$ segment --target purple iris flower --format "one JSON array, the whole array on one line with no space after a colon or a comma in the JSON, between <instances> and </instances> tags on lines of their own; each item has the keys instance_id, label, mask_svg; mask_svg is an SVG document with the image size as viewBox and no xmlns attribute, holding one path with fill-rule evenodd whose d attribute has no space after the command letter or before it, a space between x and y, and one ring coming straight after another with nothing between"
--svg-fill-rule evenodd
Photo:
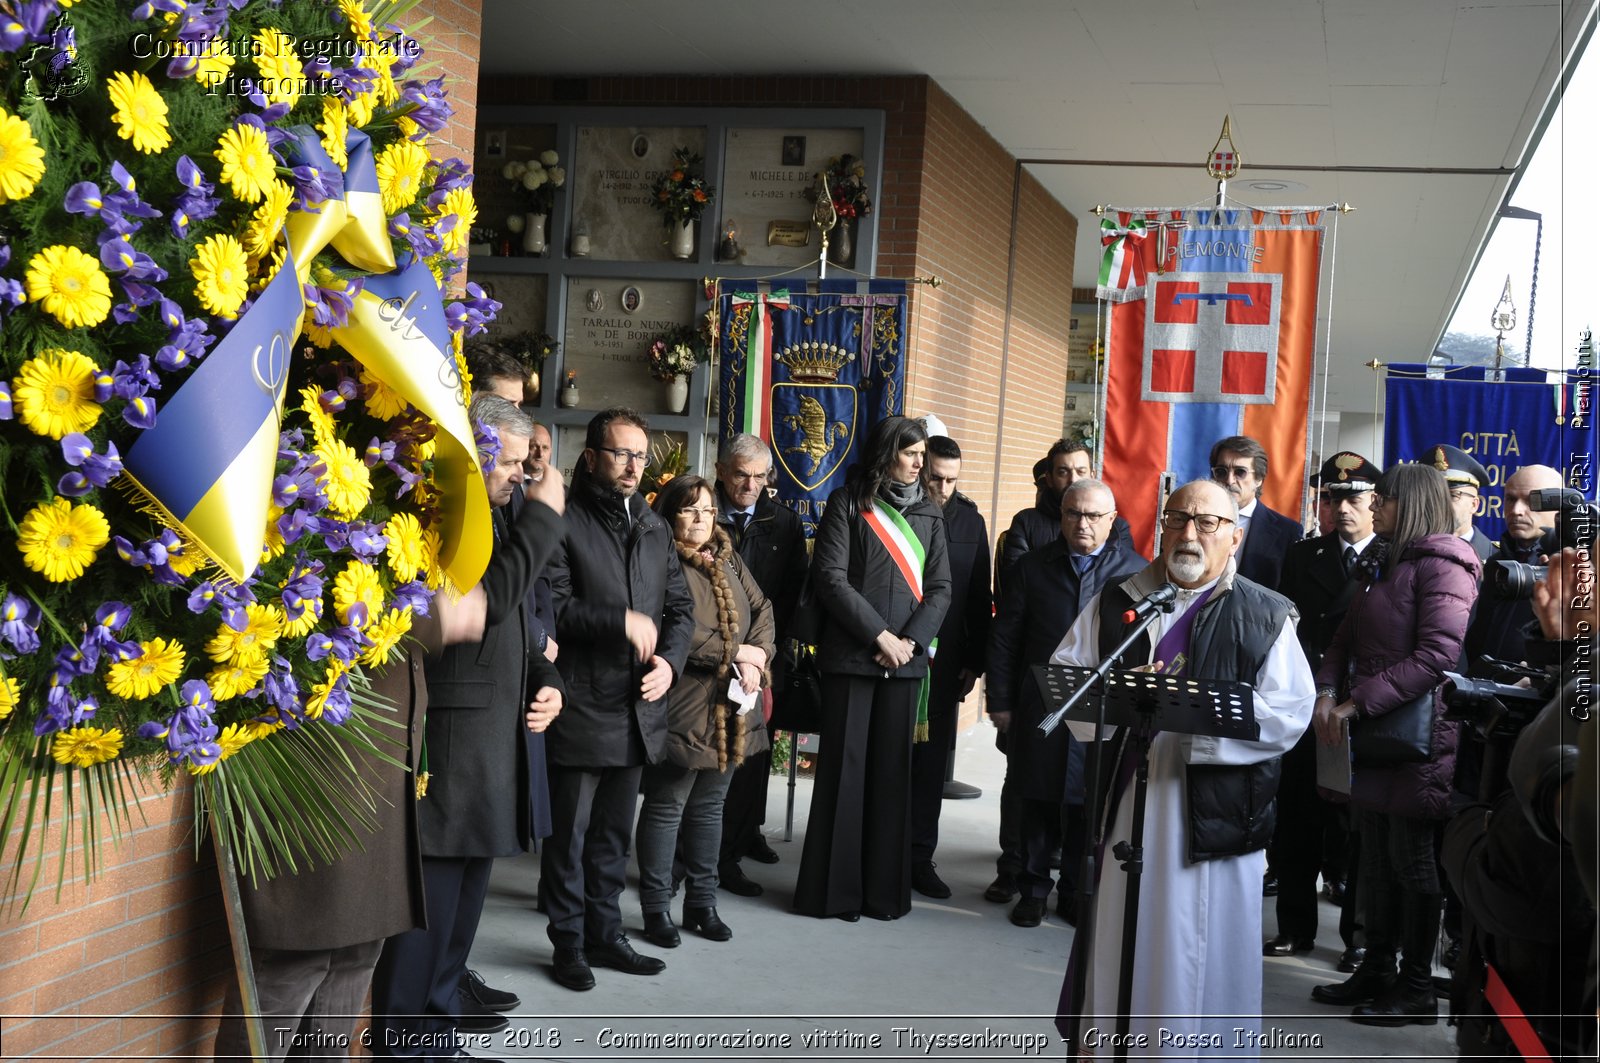
<instances>
[{"instance_id":1,"label":"purple iris flower","mask_svg":"<svg viewBox=\"0 0 1600 1063\"><path fill-rule=\"evenodd\" d=\"M198 165L189 156L183 155L176 164L177 177L185 190L176 198L170 226L175 236L181 239L186 237L189 223L208 219L214 215L220 203L220 198L213 196L214 184L208 181Z\"/></svg>"},{"instance_id":2,"label":"purple iris flower","mask_svg":"<svg viewBox=\"0 0 1600 1063\"><path fill-rule=\"evenodd\" d=\"M10 381L0 378L0 420L12 420L14 416L14 407Z\"/></svg>"},{"instance_id":3,"label":"purple iris flower","mask_svg":"<svg viewBox=\"0 0 1600 1063\"><path fill-rule=\"evenodd\" d=\"M427 201L430 207L437 209L450 191L462 188L471 188L474 178L468 164L459 158L450 158L439 163L435 177L432 193Z\"/></svg>"},{"instance_id":4,"label":"purple iris flower","mask_svg":"<svg viewBox=\"0 0 1600 1063\"><path fill-rule=\"evenodd\" d=\"M128 280L143 280L158 283L167 279L168 275L150 256L134 248L126 238L117 237L102 244L99 258L109 272L124 274ZM152 302L161 297L157 291L154 298L145 302Z\"/></svg>"},{"instance_id":5,"label":"purple iris flower","mask_svg":"<svg viewBox=\"0 0 1600 1063\"><path fill-rule=\"evenodd\" d=\"M369 522L356 522L351 525L348 538L349 547L356 557L369 562L375 560L387 548L388 540L383 534L379 525Z\"/></svg>"},{"instance_id":6,"label":"purple iris flower","mask_svg":"<svg viewBox=\"0 0 1600 1063\"><path fill-rule=\"evenodd\" d=\"M501 448L498 432L493 426L474 420L473 424L474 428L475 441L482 463L486 467L492 467L495 463Z\"/></svg>"},{"instance_id":7,"label":"purple iris flower","mask_svg":"<svg viewBox=\"0 0 1600 1063\"><path fill-rule=\"evenodd\" d=\"M454 110L447 101L443 77L423 83L408 81L400 94L403 101L412 106L401 112L414 121L427 133L434 133L445 127Z\"/></svg>"},{"instance_id":8,"label":"purple iris flower","mask_svg":"<svg viewBox=\"0 0 1600 1063\"><path fill-rule=\"evenodd\" d=\"M351 700L348 688L347 676L341 675L333 684L325 700L321 718L322 722L337 726L347 722L351 714Z\"/></svg>"},{"instance_id":9,"label":"purple iris flower","mask_svg":"<svg viewBox=\"0 0 1600 1063\"><path fill-rule=\"evenodd\" d=\"M41 618L40 608L30 600L8 593L0 607L0 642L7 644L19 654L25 655L33 653L39 648L40 642L37 631Z\"/></svg>"},{"instance_id":10,"label":"purple iris flower","mask_svg":"<svg viewBox=\"0 0 1600 1063\"><path fill-rule=\"evenodd\" d=\"M308 283L301 286L314 323L321 328L340 328L346 325L356 297L362 289L364 281L359 278L348 282L344 289L327 288Z\"/></svg>"},{"instance_id":11,"label":"purple iris flower","mask_svg":"<svg viewBox=\"0 0 1600 1063\"><path fill-rule=\"evenodd\" d=\"M374 436L365 449L363 456L363 462L369 469L380 463L393 462L395 455L395 443L391 441L384 441Z\"/></svg>"},{"instance_id":12,"label":"purple iris flower","mask_svg":"<svg viewBox=\"0 0 1600 1063\"><path fill-rule=\"evenodd\" d=\"M394 604L396 608L410 607L415 615L428 616L433 594L422 581L413 580L396 587L394 593Z\"/></svg>"},{"instance_id":13,"label":"purple iris flower","mask_svg":"<svg viewBox=\"0 0 1600 1063\"><path fill-rule=\"evenodd\" d=\"M294 188L296 196L296 206L303 210L308 210L318 206L334 196L334 190L342 184L342 180L331 174L325 174L313 165L297 165L290 169L290 183Z\"/></svg>"},{"instance_id":14,"label":"purple iris flower","mask_svg":"<svg viewBox=\"0 0 1600 1063\"><path fill-rule=\"evenodd\" d=\"M126 400L145 394L151 390L160 388L160 376L152 368L148 355L140 354L132 363L118 359L111 374L111 387L106 399L113 395Z\"/></svg>"},{"instance_id":15,"label":"purple iris flower","mask_svg":"<svg viewBox=\"0 0 1600 1063\"><path fill-rule=\"evenodd\" d=\"M133 427L146 430L156 425L157 404L154 399L147 396L139 396L130 400L123 409L122 414L125 421Z\"/></svg>"},{"instance_id":16,"label":"purple iris flower","mask_svg":"<svg viewBox=\"0 0 1600 1063\"><path fill-rule=\"evenodd\" d=\"M300 696L297 683L289 668L287 661L281 657L275 657L264 679L264 688L267 699L276 709L280 718L290 727L297 726L297 714L300 702Z\"/></svg>"},{"instance_id":17,"label":"purple iris flower","mask_svg":"<svg viewBox=\"0 0 1600 1063\"><path fill-rule=\"evenodd\" d=\"M198 614L204 613L215 602L218 592L214 584L209 581L205 581L196 586L188 597L186 604L188 609L193 613Z\"/></svg>"},{"instance_id":18,"label":"purple iris flower","mask_svg":"<svg viewBox=\"0 0 1600 1063\"><path fill-rule=\"evenodd\" d=\"M0 19L0 52L16 52L29 43L43 43L51 39L48 27L58 8L54 0L24 0L14 5L8 5L8 16L10 6L15 8L14 16Z\"/></svg>"}]
</instances>

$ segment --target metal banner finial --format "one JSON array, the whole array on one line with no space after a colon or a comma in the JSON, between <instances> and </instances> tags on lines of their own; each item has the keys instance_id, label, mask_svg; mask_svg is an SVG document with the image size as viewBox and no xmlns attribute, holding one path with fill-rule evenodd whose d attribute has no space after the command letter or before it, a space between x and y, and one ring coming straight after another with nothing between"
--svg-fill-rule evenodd
<instances>
[{"instance_id":1,"label":"metal banner finial","mask_svg":"<svg viewBox=\"0 0 1600 1063\"><path fill-rule=\"evenodd\" d=\"M1242 166L1242 157L1234 145L1231 136L1231 116L1225 116L1220 135L1207 160L1207 171L1209 176L1220 181L1226 181L1236 176Z\"/></svg>"}]
</instances>

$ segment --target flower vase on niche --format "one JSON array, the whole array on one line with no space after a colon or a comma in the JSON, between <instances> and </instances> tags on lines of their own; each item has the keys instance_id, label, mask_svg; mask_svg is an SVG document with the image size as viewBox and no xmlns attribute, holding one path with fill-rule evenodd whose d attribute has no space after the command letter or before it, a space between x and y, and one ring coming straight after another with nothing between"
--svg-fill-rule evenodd
<instances>
[{"instance_id":1,"label":"flower vase on niche","mask_svg":"<svg viewBox=\"0 0 1600 1063\"><path fill-rule=\"evenodd\" d=\"M542 255L546 248L546 226L547 216L542 213L528 213L525 219L523 234L523 250L526 255Z\"/></svg>"},{"instance_id":2,"label":"flower vase on niche","mask_svg":"<svg viewBox=\"0 0 1600 1063\"><path fill-rule=\"evenodd\" d=\"M694 257L695 251L695 231L693 221L687 220L680 225L671 226L669 230L669 248L673 257L679 259L688 259Z\"/></svg>"},{"instance_id":3,"label":"flower vase on niche","mask_svg":"<svg viewBox=\"0 0 1600 1063\"><path fill-rule=\"evenodd\" d=\"M841 266L850 266L853 256L852 222L842 216L829 236L829 259L833 264Z\"/></svg>"},{"instance_id":4,"label":"flower vase on niche","mask_svg":"<svg viewBox=\"0 0 1600 1063\"><path fill-rule=\"evenodd\" d=\"M666 400L669 413L680 414L684 412L688 400L689 390L689 381L687 376L677 376L667 383L666 392Z\"/></svg>"}]
</instances>

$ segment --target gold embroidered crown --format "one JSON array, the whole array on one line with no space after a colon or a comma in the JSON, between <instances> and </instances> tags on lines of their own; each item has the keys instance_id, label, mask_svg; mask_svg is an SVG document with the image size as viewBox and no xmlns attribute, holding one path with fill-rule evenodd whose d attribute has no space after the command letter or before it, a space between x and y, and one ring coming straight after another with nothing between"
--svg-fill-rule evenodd
<instances>
[{"instance_id":1,"label":"gold embroidered crown","mask_svg":"<svg viewBox=\"0 0 1600 1063\"><path fill-rule=\"evenodd\" d=\"M854 359L855 355L832 344L816 341L807 341L785 349L775 360L786 366L795 380L804 383L834 383L844 366Z\"/></svg>"}]
</instances>

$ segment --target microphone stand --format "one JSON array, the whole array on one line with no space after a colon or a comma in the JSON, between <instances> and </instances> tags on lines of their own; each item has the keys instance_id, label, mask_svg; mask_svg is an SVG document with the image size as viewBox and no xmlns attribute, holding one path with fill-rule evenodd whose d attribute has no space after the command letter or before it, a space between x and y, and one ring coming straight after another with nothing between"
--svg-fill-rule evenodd
<instances>
[{"instance_id":1,"label":"microphone stand","mask_svg":"<svg viewBox=\"0 0 1600 1063\"><path fill-rule=\"evenodd\" d=\"M1167 601L1137 620L1120 643L1095 668L1089 681L1081 685L1061 707L1041 721L1037 729L1049 736L1062 721L1066 713L1092 690L1096 692L1095 754L1090 758L1089 799L1088 815L1092 833L1081 863L1078 894L1078 910L1081 924L1075 944L1076 968L1073 972L1072 1016L1081 1021L1087 985L1086 971L1091 957L1096 927L1097 855L1104 843L1101 743L1104 739L1106 713L1105 680L1122 656L1153 624L1159 614L1172 612L1174 601ZM1127 867L1135 876L1142 867L1142 845L1138 845L1142 828L1144 791L1141 787L1136 797L1135 814L1137 818L1135 840L1138 851ZM1126 1035L1129 1026L1128 1003L1122 996L1123 985L1131 990L1131 963L1124 962L1119 995L1122 1014L1118 1016L1119 1033ZM1117 1038L1117 1059L1126 1059L1126 1036ZM1140 773L1147 773L1147 758L1141 758ZM1125 858L1120 844L1114 853L1120 860ZM1129 921L1125 912L1125 949ZM1136 889L1130 903L1138 902Z\"/></svg>"}]
</instances>

